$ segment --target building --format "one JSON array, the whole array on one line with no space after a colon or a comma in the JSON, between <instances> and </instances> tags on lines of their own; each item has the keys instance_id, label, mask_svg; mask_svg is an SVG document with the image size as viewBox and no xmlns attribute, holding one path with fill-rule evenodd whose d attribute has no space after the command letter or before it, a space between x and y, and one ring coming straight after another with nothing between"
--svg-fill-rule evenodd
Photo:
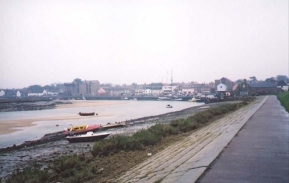
<instances>
[{"instance_id":1,"label":"building","mask_svg":"<svg viewBox=\"0 0 289 183\"><path fill-rule=\"evenodd\" d=\"M5 96L5 92L6 91L2 90L0 92L0 97L1 97Z\"/></svg>"},{"instance_id":2,"label":"building","mask_svg":"<svg viewBox=\"0 0 289 183\"><path fill-rule=\"evenodd\" d=\"M277 88L275 83L271 82L259 81L260 82L252 83L249 84L252 89L259 95L274 94L278 93L277 92Z\"/></svg>"},{"instance_id":3,"label":"building","mask_svg":"<svg viewBox=\"0 0 289 183\"><path fill-rule=\"evenodd\" d=\"M224 99L225 96L231 96L231 95L233 92L233 87L235 86L235 82L234 82L229 79L225 77L224 77L219 80L215 80L215 90L218 94L218 96L222 99Z\"/></svg>"},{"instance_id":4,"label":"building","mask_svg":"<svg viewBox=\"0 0 289 183\"><path fill-rule=\"evenodd\" d=\"M64 95L69 96L80 96L78 95L86 96L97 95L98 93L99 87L100 89L100 84L98 80L94 80L88 81L87 80L83 81L82 80L77 78L78 79L74 79L74 81L70 83L64 83Z\"/></svg>"}]
</instances>

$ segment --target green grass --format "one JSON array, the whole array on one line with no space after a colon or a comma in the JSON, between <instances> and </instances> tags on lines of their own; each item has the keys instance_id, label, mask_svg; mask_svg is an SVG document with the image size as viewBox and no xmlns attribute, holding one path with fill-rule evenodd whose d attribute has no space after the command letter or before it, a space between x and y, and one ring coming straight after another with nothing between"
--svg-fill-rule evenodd
<instances>
[{"instance_id":1,"label":"green grass","mask_svg":"<svg viewBox=\"0 0 289 183\"><path fill-rule=\"evenodd\" d=\"M288 92L283 92L278 94L277 97L280 102L281 102L282 106L284 106L284 107L288 113L289 111L289 92L287 91Z\"/></svg>"}]
</instances>

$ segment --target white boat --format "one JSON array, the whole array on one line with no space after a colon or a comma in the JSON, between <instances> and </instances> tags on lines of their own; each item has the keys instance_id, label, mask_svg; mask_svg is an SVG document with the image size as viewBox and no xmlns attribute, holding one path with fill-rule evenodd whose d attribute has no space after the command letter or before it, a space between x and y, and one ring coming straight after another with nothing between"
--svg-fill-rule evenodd
<instances>
[{"instance_id":1,"label":"white boat","mask_svg":"<svg viewBox=\"0 0 289 183\"><path fill-rule=\"evenodd\" d=\"M91 142L103 139L110 135L110 133L102 132L104 133L95 133L91 131L85 134L69 136L66 137L66 141L67 140L70 142Z\"/></svg>"},{"instance_id":2,"label":"white boat","mask_svg":"<svg viewBox=\"0 0 289 183\"><path fill-rule=\"evenodd\" d=\"M188 101L190 102L196 102L197 100L194 96L193 98Z\"/></svg>"}]
</instances>

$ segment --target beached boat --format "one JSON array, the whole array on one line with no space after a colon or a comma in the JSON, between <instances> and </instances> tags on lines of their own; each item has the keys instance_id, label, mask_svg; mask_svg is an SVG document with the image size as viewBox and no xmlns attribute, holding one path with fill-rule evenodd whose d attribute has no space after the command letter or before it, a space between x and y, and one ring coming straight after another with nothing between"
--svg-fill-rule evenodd
<instances>
[{"instance_id":1,"label":"beached boat","mask_svg":"<svg viewBox=\"0 0 289 183\"><path fill-rule=\"evenodd\" d=\"M88 112L84 113L82 112L77 113L81 116L93 116L98 114L96 113L95 115L95 112Z\"/></svg>"},{"instance_id":2,"label":"beached boat","mask_svg":"<svg viewBox=\"0 0 289 183\"><path fill-rule=\"evenodd\" d=\"M169 104L165 107L168 108L173 108L173 106Z\"/></svg>"},{"instance_id":3,"label":"beached boat","mask_svg":"<svg viewBox=\"0 0 289 183\"><path fill-rule=\"evenodd\" d=\"M126 124L125 122L117 122L113 123L107 123L107 124L102 126L104 129L111 128L123 127L127 125Z\"/></svg>"},{"instance_id":4,"label":"beached boat","mask_svg":"<svg viewBox=\"0 0 289 183\"><path fill-rule=\"evenodd\" d=\"M86 133L90 131L95 131L97 130L102 126L98 125L84 125L80 126L73 126L70 128L65 129L64 132L65 135L74 134L82 134Z\"/></svg>"},{"instance_id":5,"label":"beached boat","mask_svg":"<svg viewBox=\"0 0 289 183\"><path fill-rule=\"evenodd\" d=\"M75 135L71 136L67 136L66 139L70 142L93 142L99 140L101 140L105 138L111 134L109 133L104 132L102 133L95 133L91 131L90 131L85 134Z\"/></svg>"}]
</instances>

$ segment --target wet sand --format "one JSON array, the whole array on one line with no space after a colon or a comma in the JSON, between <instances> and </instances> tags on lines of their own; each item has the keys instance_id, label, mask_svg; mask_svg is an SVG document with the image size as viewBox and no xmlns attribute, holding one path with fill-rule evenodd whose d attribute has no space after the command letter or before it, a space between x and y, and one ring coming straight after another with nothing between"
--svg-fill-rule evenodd
<instances>
[{"instance_id":1,"label":"wet sand","mask_svg":"<svg viewBox=\"0 0 289 183\"><path fill-rule=\"evenodd\" d=\"M9 120L1 121L0 119L0 135L8 134L14 132L22 130L17 128L33 126L37 125L33 122L50 121L66 120L77 119L83 119L84 117L84 116L60 116L62 117L40 118L27 119L15 120ZM77 100L70 100L71 104L65 104L57 105L56 109L57 108L72 108L83 107L98 106L113 105L117 105L124 104L127 102L119 101L97 101ZM94 116L85 116L85 119L86 118L94 118L98 117L111 116L109 115L98 115Z\"/></svg>"},{"instance_id":2,"label":"wet sand","mask_svg":"<svg viewBox=\"0 0 289 183\"><path fill-rule=\"evenodd\" d=\"M120 101L103 101L95 100L97 101L93 100L70 100L71 104L65 104L57 105L56 108L71 108L82 107L99 106L114 105L125 104L128 102Z\"/></svg>"}]
</instances>

